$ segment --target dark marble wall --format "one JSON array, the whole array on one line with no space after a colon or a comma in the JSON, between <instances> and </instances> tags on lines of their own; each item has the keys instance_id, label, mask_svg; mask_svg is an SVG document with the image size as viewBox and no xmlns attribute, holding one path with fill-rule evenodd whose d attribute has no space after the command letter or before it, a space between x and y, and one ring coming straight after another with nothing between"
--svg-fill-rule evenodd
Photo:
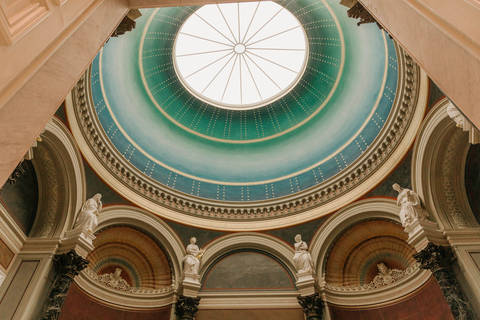
<instances>
[{"instance_id":1,"label":"dark marble wall","mask_svg":"<svg viewBox=\"0 0 480 320\"><path fill-rule=\"evenodd\" d=\"M399 164L387 178L385 179L372 190L364 196L363 195L362 199L374 197L386 197L397 198L398 194L392 187L393 183L398 183L402 188L406 188L411 189L411 171L412 153L411 149Z\"/></svg>"},{"instance_id":2,"label":"dark marble wall","mask_svg":"<svg viewBox=\"0 0 480 320\"><path fill-rule=\"evenodd\" d=\"M264 254L256 252L239 252L230 255L217 262L209 271L203 282L202 290L235 290L258 289L294 289L293 280L284 267L272 258Z\"/></svg>"},{"instance_id":3,"label":"dark marble wall","mask_svg":"<svg viewBox=\"0 0 480 320\"><path fill-rule=\"evenodd\" d=\"M395 302L384 304L377 306L359 308L345 307L334 305L329 305L329 308L332 320L353 320L351 319L363 320L454 320L447 303L440 288L433 277L419 289L416 292L404 299L400 299Z\"/></svg>"},{"instance_id":4,"label":"dark marble wall","mask_svg":"<svg viewBox=\"0 0 480 320\"><path fill-rule=\"evenodd\" d=\"M92 197L98 193L102 194L102 199L101 199L103 206L111 205L115 205L122 204L131 205L132 203L119 195L117 192L112 189L104 182L98 176L91 168L85 160L83 160L85 170L87 191L86 195L88 199Z\"/></svg>"},{"instance_id":5,"label":"dark marble wall","mask_svg":"<svg viewBox=\"0 0 480 320\"><path fill-rule=\"evenodd\" d=\"M471 145L467 157L466 161L465 174L465 184L468 200L472 210L478 222L480 223L480 144L475 145Z\"/></svg>"},{"instance_id":6,"label":"dark marble wall","mask_svg":"<svg viewBox=\"0 0 480 320\"><path fill-rule=\"evenodd\" d=\"M68 291L66 299L60 313L59 320L170 320L171 306L161 308L149 309L134 309L120 308L104 304L102 304L99 300L92 297L83 291L74 283L73 283Z\"/></svg>"},{"instance_id":7,"label":"dark marble wall","mask_svg":"<svg viewBox=\"0 0 480 320\"><path fill-rule=\"evenodd\" d=\"M427 112L441 99L445 96L443 92L441 91L431 79L429 79L429 83L430 87L429 97L427 105Z\"/></svg>"},{"instance_id":8,"label":"dark marble wall","mask_svg":"<svg viewBox=\"0 0 480 320\"><path fill-rule=\"evenodd\" d=\"M21 165L25 172L18 177L15 184L5 183L2 188L0 199L19 226L27 236L28 235L34 222L36 214L38 202L38 185L34 167L30 161L26 160Z\"/></svg>"}]
</instances>

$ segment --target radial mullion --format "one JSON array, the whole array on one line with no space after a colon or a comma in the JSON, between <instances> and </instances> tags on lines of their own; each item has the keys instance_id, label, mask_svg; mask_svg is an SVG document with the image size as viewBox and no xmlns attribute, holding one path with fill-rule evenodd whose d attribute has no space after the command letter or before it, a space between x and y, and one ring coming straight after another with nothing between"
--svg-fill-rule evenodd
<instances>
[{"instance_id":1,"label":"radial mullion","mask_svg":"<svg viewBox=\"0 0 480 320\"><path fill-rule=\"evenodd\" d=\"M243 43L250 29L251 25L252 24L257 12L257 11L259 7L261 2L259 1L252 17L243 38L241 42Z\"/></svg>"},{"instance_id":2,"label":"radial mullion","mask_svg":"<svg viewBox=\"0 0 480 320\"><path fill-rule=\"evenodd\" d=\"M279 51L277 50L284 51L307 51L304 49L296 49L280 48L254 48L248 47L248 50L275 50Z\"/></svg>"},{"instance_id":3,"label":"radial mullion","mask_svg":"<svg viewBox=\"0 0 480 320\"><path fill-rule=\"evenodd\" d=\"M254 44L271 38L287 32L291 31L300 27L301 26L296 26L294 27L289 29L281 32L279 32L275 34L254 42L249 44L249 46Z\"/></svg>"},{"instance_id":4,"label":"radial mullion","mask_svg":"<svg viewBox=\"0 0 480 320\"><path fill-rule=\"evenodd\" d=\"M248 42L249 41L259 32L269 23L284 9L283 7L272 17L258 30L246 41L244 42L245 46Z\"/></svg>"},{"instance_id":5,"label":"radial mullion","mask_svg":"<svg viewBox=\"0 0 480 320\"><path fill-rule=\"evenodd\" d=\"M214 64L224 58L228 56L231 53L229 53L225 55L209 64L205 66L200 69L199 69L191 74L185 77L184 79L186 79L193 75L197 73Z\"/></svg>"},{"instance_id":6,"label":"radial mullion","mask_svg":"<svg viewBox=\"0 0 480 320\"><path fill-rule=\"evenodd\" d=\"M227 51L232 51L232 49L223 49L219 50L210 51L194 53L180 55L176 55L177 59L179 57L183 57L195 55L207 54L211 53L215 53Z\"/></svg>"},{"instance_id":7,"label":"radial mullion","mask_svg":"<svg viewBox=\"0 0 480 320\"><path fill-rule=\"evenodd\" d=\"M271 63L285 69L289 71L297 74L298 72L288 68L271 60L258 55L252 52L251 53L251 54Z\"/></svg>"},{"instance_id":8,"label":"radial mullion","mask_svg":"<svg viewBox=\"0 0 480 320\"><path fill-rule=\"evenodd\" d=\"M252 74L247 62L246 58L245 57L244 55L243 58L245 62L245 64L250 75L253 82L258 93L261 100L263 100L262 96L258 87L254 78L253 74Z\"/></svg>"},{"instance_id":9,"label":"radial mullion","mask_svg":"<svg viewBox=\"0 0 480 320\"><path fill-rule=\"evenodd\" d=\"M188 33L180 32L182 34L193 37L198 38L203 40L212 42L220 44L231 47L233 47L233 45L225 43L224 43L217 41L205 38L194 35Z\"/></svg>"},{"instance_id":10,"label":"radial mullion","mask_svg":"<svg viewBox=\"0 0 480 320\"><path fill-rule=\"evenodd\" d=\"M229 77L225 86L225 88L222 96L221 101L223 101L224 96L228 87L228 85L230 81L233 71L235 67L238 56L239 55L236 55L231 71Z\"/></svg>"},{"instance_id":11,"label":"radial mullion","mask_svg":"<svg viewBox=\"0 0 480 320\"><path fill-rule=\"evenodd\" d=\"M276 85L274 86L277 86L279 90L282 90L280 86L278 86L278 84L263 70L260 66L259 67L257 63L245 53L245 56L251 60L253 64L255 64L260 71L269 79Z\"/></svg>"},{"instance_id":12,"label":"radial mullion","mask_svg":"<svg viewBox=\"0 0 480 320\"><path fill-rule=\"evenodd\" d=\"M235 43L232 41L221 32L209 23L199 15L196 12L195 15L201 19L203 21L209 26L219 33L221 35L231 43L234 45Z\"/></svg>"},{"instance_id":13,"label":"radial mullion","mask_svg":"<svg viewBox=\"0 0 480 320\"><path fill-rule=\"evenodd\" d=\"M216 5L221 14L223 19L227 26L229 30L232 35L232 36L236 43L237 41L237 39L236 39L234 34L231 29L230 26L227 21L221 9L217 3Z\"/></svg>"},{"instance_id":14,"label":"radial mullion","mask_svg":"<svg viewBox=\"0 0 480 320\"><path fill-rule=\"evenodd\" d=\"M242 81L242 72L241 65L242 65L241 63L242 59L241 61L241 56L240 54L239 65L239 70L240 80L239 78L240 82L240 104L243 104L243 98Z\"/></svg>"},{"instance_id":15,"label":"radial mullion","mask_svg":"<svg viewBox=\"0 0 480 320\"><path fill-rule=\"evenodd\" d=\"M208 84L201 93L203 94L203 93L217 77L223 70L225 68L235 55L233 52L230 52L231 55L232 53L232 55L226 63L214 77Z\"/></svg>"}]
</instances>

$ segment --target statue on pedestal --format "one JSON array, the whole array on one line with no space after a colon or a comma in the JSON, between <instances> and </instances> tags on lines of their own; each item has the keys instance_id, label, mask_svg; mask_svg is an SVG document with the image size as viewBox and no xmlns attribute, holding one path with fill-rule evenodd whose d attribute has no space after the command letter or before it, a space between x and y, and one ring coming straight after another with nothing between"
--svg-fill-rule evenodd
<instances>
[{"instance_id":1,"label":"statue on pedestal","mask_svg":"<svg viewBox=\"0 0 480 320\"><path fill-rule=\"evenodd\" d=\"M73 229L82 228L86 229L88 232L92 233L98 225L98 221L97 217L102 210L101 194L96 194L91 198L86 201L83 205L79 214L77 218Z\"/></svg>"},{"instance_id":2,"label":"statue on pedestal","mask_svg":"<svg viewBox=\"0 0 480 320\"><path fill-rule=\"evenodd\" d=\"M293 258L297 272L297 273L312 272L314 268L313 261L309 252L308 251L308 247L306 242L302 241L300 233L295 236L295 243L294 245L295 249L295 253Z\"/></svg>"},{"instance_id":3,"label":"statue on pedestal","mask_svg":"<svg viewBox=\"0 0 480 320\"><path fill-rule=\"evenodd\" d=\"M184 272L185 274L189 274L198 275L200 260L203 255L205 251L206 250L200 250L196 244L197 238L193 237L190 239L190 243L186 248L187 255L183 258L184 266Z\"/></svg>"},{"instance_id":4,"label":"statue on pedestal","mask_svg":"<svg viewBox=\"0 0 480 320\"><path fill-rule=\"evenodd\" d=\"M402 225L406 228L410 227L413 222L417 220L428 220L428 214L421 205L420 199L418 195L413 191L409 189L403 188L399 185L395 183L392 187L395 190L400 193L397 198L397 205L401 207L399 215Z\"/></svg>"}]
</instances>

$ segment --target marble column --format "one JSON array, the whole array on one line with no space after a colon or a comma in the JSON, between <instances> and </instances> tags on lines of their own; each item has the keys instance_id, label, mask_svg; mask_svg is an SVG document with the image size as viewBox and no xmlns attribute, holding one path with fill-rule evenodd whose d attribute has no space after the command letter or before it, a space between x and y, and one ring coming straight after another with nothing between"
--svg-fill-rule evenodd
<instances>
[{"instance_id":1,"label":"marble column","mask_svg":"<svg viewBox=\"0 0 480 320\"><path fill-rule=\"evenodd\" d=\"M74 250L68 251L70 252L55 255L53 260L56 276L53 286L43 308L43 311L38 320L54 320L58 319L59 315L67 294L67 292L75 276L77 275L88 265L89 261L81 257Z\"/></svg>"},{"instance_id":2,"label":"marble column","mask_svg":"<svg viewBox=\"0 0 480 320\"><path fill-rule=\"evenodd\" d=\"M314 294L306 296L301 296L297 297L299 303L303 309L307 320L322 320L323 311L324 307L324 302L321 297L318 293L314 293Z\"/></svg>"},{"instance_id":3,"label":"marble column","mask_svg":"<svg viewBox=\"0 0 480 320\"><path fill-rule=\"evenodd\" d=\"M449 246L440 246L430 242L425 248L413 256L420 264L420 268L430 270L437 281L444 295L453 315L456 320L474 320L478 319L470 306L461 289L457 281L452 265L456 258L451 247Z\"/></svg>"},{"instance_id":4,"label":"marble column","mask_svg":"<svg viewBox=\"0 0 480 320\"><path fill-rule=\"evenodd\" d=\"M197 298L189 297L182 295L180 295L175 306L175 314L177 315L179 320L193 320L197 311L198 311L198 306L201 298Z\"/></svg>"}]
</instances>

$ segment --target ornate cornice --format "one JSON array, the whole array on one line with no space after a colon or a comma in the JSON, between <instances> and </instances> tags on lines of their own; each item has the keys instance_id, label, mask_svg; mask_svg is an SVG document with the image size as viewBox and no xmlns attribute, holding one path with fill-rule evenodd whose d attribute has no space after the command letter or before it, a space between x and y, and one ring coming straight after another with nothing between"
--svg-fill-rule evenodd
<instances>
[{"instance_id":1,"label":"ornate cornice","mask_svg":"<svg viewBox=\"0 0 480 320\"><path fill-rule=\"evenodd\" d=\"M168 211L173 211L172 214L165 214L167 218L175 220L179 213L189 216L221 221L243 221L242 230L250 230L245 225L254 223L258 226L258 221L270 220L264 224L276 227L292 223L272 224L272 218L288 217L315 210L317 217L345 205L345 196L349 195L348 200L352 201L361 196L377 183L379 171L384 178L393 167L379 170L387 161L397 163L401 157L398 153L404 154L411 142L404 143L403 139L408 131L410 140L414 138L409 129L418 103L424 98L420 92L421 71L412 58L397 46L397 52L399 68L399 85L392 110L383 128L369 149L349 167L336 176L314 187L287 197L257 202L223 202L204 199L181 193L169 188L146 176L127 161L123 157L114 147L101 127L92 103L89 79L89 71L82 77L72 91L73 114L69 114L70 121L75 121L73 132L80 131L82 142L78 144L88 146L90 154L94 155L95 161L88 155L86 160L101 163L103 172L107 172L115 179L108 178L107 182L115 188L126 189L139 201L130 199L138 204L153 211L162 216ZM305 214L311 218L295 219L295 223L312 219L311 215ZM363 183L369 181L367 188L357 188ZM212 223L206 222L205 227L216 228ZM377 178L373 181L368 180L376 174ZM395 159L390 159L395 152ZM420 123L416 120L415 127ZM92 165L97 171L96 165Z\"/></svg>"}]
</instances>

